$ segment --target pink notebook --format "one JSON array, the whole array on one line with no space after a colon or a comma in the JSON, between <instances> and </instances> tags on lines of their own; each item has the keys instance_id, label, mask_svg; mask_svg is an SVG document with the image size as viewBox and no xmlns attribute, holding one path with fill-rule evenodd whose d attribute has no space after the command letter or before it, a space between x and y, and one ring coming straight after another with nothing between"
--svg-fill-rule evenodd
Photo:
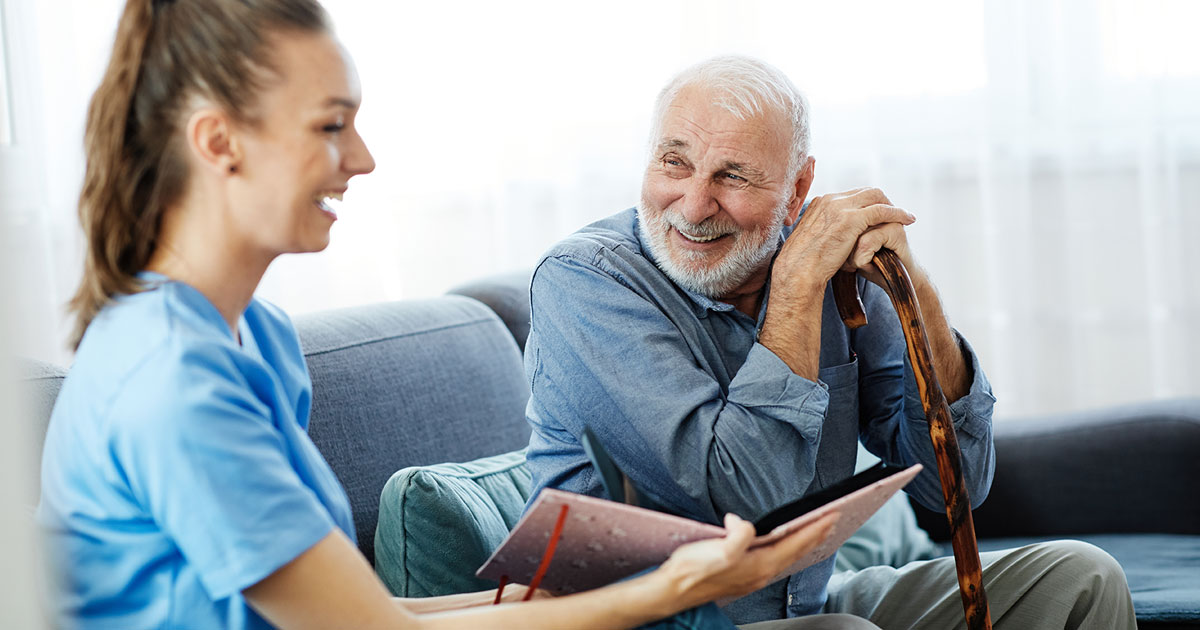
<instances>
[{"instance_id":1,"label":"pink notebook","mask_svg":"<svg viewBox=\"0 0 1200 630\"><path fill-rule=\"evenodd\" d=\"M567 517L555 552L539 588L562 594L584 591L606 585L663 562L675 548L689 542L724 536L724 528L639 507L553 489L545 489L509 535L475 574L479 577L498 581L505 575L511 583L529 584L541 560L563 505L568 506ZM909 483L922 468L918 463L827 503L777 527L754 540L752 547L769 543L836 510L841 517L825 541L778 576L789 575L830 557L855 531L895 493Z\"/></svg>"}]
</instances>

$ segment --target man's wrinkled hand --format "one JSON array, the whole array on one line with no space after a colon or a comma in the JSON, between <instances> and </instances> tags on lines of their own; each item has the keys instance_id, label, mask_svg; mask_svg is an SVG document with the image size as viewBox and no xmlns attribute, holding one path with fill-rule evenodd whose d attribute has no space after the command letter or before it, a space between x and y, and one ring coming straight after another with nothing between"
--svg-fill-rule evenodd
<instances>
[{"instance_id":1,"label":"man's wrinkled hand","mask_svg":"<svg viewBox=\"0 0 1200 630\"><path fill-rule=\"evenodd\" d=\"M827 194L813 198L792 234L785 243L774 263L772 284L775 291L781 283L785 287L794 282L796 287L822 288L838 269L862 270L869 279L878 276L871 261L880 247L887 247L896 251L907 265L911 260L903 227L916 221L913 215L893 205L883 192L876 188L861 188L840 193Z\"/></svg>"}]
</instances>

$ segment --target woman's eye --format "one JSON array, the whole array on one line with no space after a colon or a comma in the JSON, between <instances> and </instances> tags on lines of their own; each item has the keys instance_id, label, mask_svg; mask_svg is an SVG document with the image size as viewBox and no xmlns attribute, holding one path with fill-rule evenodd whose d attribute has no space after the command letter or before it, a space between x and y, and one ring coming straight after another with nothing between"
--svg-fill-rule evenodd
<instances>
[{"instance_id":1,"label":"woman's eye","mask_svg":"<svg viewBox=\"0 0 1200 630\"><path fill-rule=\"evenodd\" d=\"M745 179L739 176L732 173L725 173L725 177L731 180L739 182L746 181Z\"/></svg>"},{"instance_id":2,"label":"woman's eye","mask_svg":"<svg viewBox=\"0 0 1200 630\"><path fill-rule=\"evenodd\" d=\"M682 166L682 162L677 159L668 157L664 159L664 163L670 166L677 167Z\"/></svg>"},{"instance_id":3,"label":"woman's eye","mask_svg":"<svg viewBox=\"0 0 1200 630\"><path fill-rule=\"evenodd\" d=\"M340 119L333 123L326 125L322 127L322 131L326 133L336 133L342 131L345 127L345 121Z\"/></svg>"}]
</instances>

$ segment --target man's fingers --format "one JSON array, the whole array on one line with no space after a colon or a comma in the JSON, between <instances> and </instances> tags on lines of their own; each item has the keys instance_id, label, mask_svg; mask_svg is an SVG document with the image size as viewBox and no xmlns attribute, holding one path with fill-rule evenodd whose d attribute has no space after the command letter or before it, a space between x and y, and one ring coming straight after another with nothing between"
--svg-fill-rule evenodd
<instances>
[{"instance_id":1,"label":"man's fingers","mask_svg":"<svg viewBox=\"0 0 1200 630\"><path fill-rule=\"evenodd\" d=\"M887 223L897 223L903 225L910 225L916 221L916 217L910 213L900 208L882 203L861 207L858 213L868 226L875 226Z\"/></svg>"},{"instance_id":2,"label":"man's fingers","mask_svg":"<svg viewBox=\"0 0 1200 630\"><path fill-rule=\"evenodd\" d=\"M880 249L887 248L894 251L906 245L904 226L894 223L888 223L867 230L859 237L854 249L843 268L850 266L851 270L866 268L870 266L876 254Z\"/></svg>"},{"instance_id":3,"label":"man's fingers","mask_svg":"<svg viewBox=\"0 0 1200 630\"><path fill-rule=\"evenodd\" d=\"M891 203L887 197L880 189L873 187L863 187L829 195L830 199L843 200L851 200L855 201L857 205L862 206L876 204L881 204L890 205Z\"/></svg>"}]
</instances>

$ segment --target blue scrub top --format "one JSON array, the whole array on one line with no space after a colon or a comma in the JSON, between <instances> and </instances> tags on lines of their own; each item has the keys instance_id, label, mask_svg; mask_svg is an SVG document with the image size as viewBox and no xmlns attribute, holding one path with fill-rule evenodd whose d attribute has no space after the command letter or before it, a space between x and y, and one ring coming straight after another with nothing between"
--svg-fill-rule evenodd
<instances>
[{"instance_id":1,"label":"blue scrub top","mask_svg":"<svg viewBox=\"0 0 1200 630\"><path fill-rule=\"evenodd\" d=\"M153 289L117 299L90 324L56 402L45 443L38 519L45 532L54 575L49 599L61 628L269 628L268 624L246 605L241 593L311 547L337 527L354 540L353 520L345 492L307 434L312 385L296 334L283 311L254 299L239 322L240 346L213 304L195 289L154 274L142 274Z\"/></svg>"}]
</instances>

